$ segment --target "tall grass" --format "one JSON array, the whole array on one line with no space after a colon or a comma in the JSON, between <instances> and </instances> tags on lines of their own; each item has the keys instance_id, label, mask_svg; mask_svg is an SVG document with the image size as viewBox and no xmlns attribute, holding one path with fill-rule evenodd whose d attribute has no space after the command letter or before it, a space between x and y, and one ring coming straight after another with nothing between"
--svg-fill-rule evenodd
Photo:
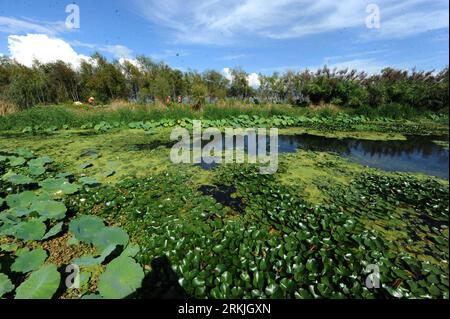
<instances>
[{"instance_id":1,"label":"tall grass","mask_svg":"<svg viewBox=\"0 0 450 319\"><path fill-rule=\"evenodd\" d=\"M207 105L202 110L196 111L192 110L190 106L174 104L167 106L160 104L141 105L122 102L116 102L111 105L98 107L84 106L41 106L10 114L0 117L0 130L21 130L27 127L39 126L44 127L56 127L60 128L66 125L70 127L80 127L88 123L97 124L103 121L111 123L116 122L130 123L131 122L167 119L196 118L213 119L222 119L236 117L240 115L256 116L268 118L276 115L299 116L305 116L310 117L314 116L331 118L342 112L358 115L364 115L370 118L385 117L396 119L411 119L421 117L433 118L433 116L405 106L390 104L378 109L363 107L356 110L340 110L331 107L311 108L299 108L286 105L278 105L266 104L262 105L240 104L235 103L230 106L222 105Z\"/></svg>"},{"instance_id":2,"label":"tall grass","mask_svg":"<svg viewBox=\"0 0 450 319\"><path fill-rule=\"evenodd\" d=\"M15 105L14 104L4 100L0 98L0 116L1 116L18 112L19 110L19 108Z\"/></svg>"},{"instance_id":3,"label":"tall grass","mask_svg":"<svg viewBox=\"0 0 450 319\"><path fill-rule=\"evenodd\" d=\"M179 105L175 104L167 106L156 104L147 105L129 104L115 104L111 106L93 108L86 106L77 107L71 106L58 106L36 107L20 112L0 117L0 130L17 130L38 125L47 127L68 125L71 127L79 127L88 123L96 124L103 121L110 122L123 122L128 123L138 121L142 121L168 119L194 118L217 119L236 117L243 114L251 116L256 115L262 117L270 117L276 115L304 115L308 111L293 108L288 106L256 105L251 106L247 105L226 107L220 106L207 105L204 109L197 111L192 110L189 105Z\"/></svg>"}]
</instances>

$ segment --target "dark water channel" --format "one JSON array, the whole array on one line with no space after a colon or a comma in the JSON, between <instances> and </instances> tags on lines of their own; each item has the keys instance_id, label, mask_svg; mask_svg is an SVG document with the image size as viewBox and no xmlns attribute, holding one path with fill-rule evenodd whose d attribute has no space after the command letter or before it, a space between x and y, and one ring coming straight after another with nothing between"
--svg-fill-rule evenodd
<instances>
[{"instance_id":1,"label":"dark water channel","mask_svg":"<svg viewBox=\"0 0 450 319\"><path fill-rule=\"evenodd\" d=\"M286 153L294 153L301 149L305 150L336 153L354 162L371 167L381 169L387 171L410 172L420 172L432 176L439 177L445 179L449 179L449 151L433 142L437 140L442 141L448 141L448 137L444 136L423 136L409 135L406 140L373 141L369 140L350 138L338 139L306 134L298 135L279 135L278 148L279 154ZM212 164L202 163L201 167L205 169L214 169L218 164ZM247 138L245 138L245 151L247 151Z\"/></svg>"}]
</instances>

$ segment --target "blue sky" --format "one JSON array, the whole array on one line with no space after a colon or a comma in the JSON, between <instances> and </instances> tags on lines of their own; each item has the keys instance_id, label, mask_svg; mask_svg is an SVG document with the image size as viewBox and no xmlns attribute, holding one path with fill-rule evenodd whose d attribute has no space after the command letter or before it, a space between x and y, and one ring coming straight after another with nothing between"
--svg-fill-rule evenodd
<instances>
[{"instance_id":1,"label":"blue sky","mask_svg":"<svg viewBox=\"0 0 450 319\"><path fill-rule=\"evenodd\" d=\"M269 74L275 71L314 69L326 64L333 67L348 67L375 73L387 65L399 68L438 69L449 65L448 0L352 0L342 1L320 0L146 0L120 0L74 1L80 8L80 29L67 29L65 22L68 15L64 10L71 1L31 0L16 0L0 2L0 54L9 55L24 63L32 56L45 60L60 58L71 61L99 51L111 59L122 58L132 59L142 54L164 61L173 67L183 70L192 69L200 71L207 69L223 70L228 67L242 66L248 72ZM375 11L366 12L370 3L376 4L379 11L380 28L367 28L365 19Z\"/></svg>"}]
</instances>

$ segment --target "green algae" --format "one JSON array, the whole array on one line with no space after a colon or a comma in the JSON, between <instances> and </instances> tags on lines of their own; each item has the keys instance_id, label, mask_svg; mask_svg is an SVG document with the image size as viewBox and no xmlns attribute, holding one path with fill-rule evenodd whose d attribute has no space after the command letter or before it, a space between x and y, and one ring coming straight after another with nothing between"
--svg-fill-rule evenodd
<instances>
[{"instance_id":1,"label":"green algae","mask_svg":"<svg viewBox=\"0 0 450 319\"><path fill-rule=\"evenodd\" d=\"M402 140L406 140L406 138L403 134L397 133L387 133L372 131L327 131L307 128L297 127L295 128L288 128L279 130L279 134L284 135L289 135L306 134L325 137L330 138L339 138L337 139L350 138L368 140L379 141Z\"/></svg>"}]
</instances>

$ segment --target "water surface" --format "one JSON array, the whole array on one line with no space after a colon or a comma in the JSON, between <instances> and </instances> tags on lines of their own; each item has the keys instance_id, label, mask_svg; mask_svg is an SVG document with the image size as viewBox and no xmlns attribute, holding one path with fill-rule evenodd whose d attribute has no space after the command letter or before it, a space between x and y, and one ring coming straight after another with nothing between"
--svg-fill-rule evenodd
<instances>
[{"instance_id":1,"label":"water surface","mask_svg":"<svg viewBox=\"0 0 450 319\"><path fill-rule=\"evenodd\" d=\"M300 149L313 151L328 152L336 153L354 162L371 167L393 172L418 172L445 179L449 179L449 151L433 142L437 140L445 141L449 138L445 136L423 136L409 135L406 140L373 141L369 140L350 138L337 139L307 134L301 134L297 135L279 135L278 148L279 154L296 152ZM205 169L212 169L218 166L218 164L214 164L201 163L201 167ZM245 138L245 151L247 151L247 138Z\"/></svg>"}]
</instances>

